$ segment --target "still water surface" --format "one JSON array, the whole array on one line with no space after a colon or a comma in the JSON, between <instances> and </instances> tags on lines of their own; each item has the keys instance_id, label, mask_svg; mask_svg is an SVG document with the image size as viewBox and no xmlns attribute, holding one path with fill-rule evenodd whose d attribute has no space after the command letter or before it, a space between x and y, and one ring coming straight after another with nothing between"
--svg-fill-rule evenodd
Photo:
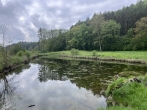
<instances>
[{"instance_id":1,"label":"still water surface","mask_svg":"<svg viewBox=\"0 0 147 110\"><path fill-rule=\"evenodd\" d=\"M33 62L28 65L23 66L12 72L9 75L5 76L2 75L0 81L0 109L4 110L8 108L11 110L68 110L96 110L99 108L106 108L107 105L105 97L102 95L100 95L101 90L105 90L110 80L112 80L114 75L118 74L121 76L127 77L133 75L146 74L146 66L129 65L123 64L112 64L89 61L65 60L59 60L45 59L43 60L38 60ZM31 105L33 107L27 107Z\"/></svg>"}]
</instances>

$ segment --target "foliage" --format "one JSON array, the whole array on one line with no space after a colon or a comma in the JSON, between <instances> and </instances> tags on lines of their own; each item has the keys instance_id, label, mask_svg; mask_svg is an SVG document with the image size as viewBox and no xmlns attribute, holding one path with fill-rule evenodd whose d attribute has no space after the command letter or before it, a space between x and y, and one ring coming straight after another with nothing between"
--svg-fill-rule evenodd
<instances>
[{"instance_id":1,"label":"foliage","mask_svg":"<svg viewBox=\"0 0 147 110\"><path fill-rule=\"evenodd\" d=\"M119 79L112 82L108 87L106 91L106 96L110 95L112 91L116 89L118 87L122 85L126 80L126 78L119 78Z\"/></svg>"},{"instance_id":2,"label":"foliage","mask_svg":"<svg viewBox=\"0 0 147 110\"><path fill-rule=\"evenodd\" d=\"M30 53L29 51L26 51L25 54L28 60L29 59L30 59L31 54Z\"/></svg>"},{"instance_id":3,"label":"foliage","mask_svg":"<svg viewBox=\"0 0 147 110\"><path fill-rule=\"evenodd\" d=\"M9 61L8 65L6 65L12 67L16 65L18 65L24 63L25 61L28 61L33 58L36 57L38 54L37 52L34 52L34 51L33 52L30 52L30 51L25 51L24 53L23 51L20 51L21 54L23 55L18 56L18 55L11 55L11 60ZM4 66L2 63L0 63L0 72L2 69L5 68L6 66ZM2 58L0 57L0 62L2 62ZM22 53L23 53L23 54Z\"/></svg>"},{"instance_id":4,"label":"foliage","mask_svg":"<svg viewBox=\"0 0 147 110\"><path fill-rule=\"evenodd\" d=\"M113 20L108 20L110 21L106 21L103 25L101 32L102 39L101 37L102 41L102 46L103 50L117 50L117 46L119 45L116 45L117 39L118 41L117 37L119 37L120 33L120 28L121 28L120 24L117 23Z\"/></svg>"},{"instance_id":5,"label":"foliage","mask_svg":"<svg viewBox=\"0 0 147 110\"><path fill-rule=\"evenodd\" d=\"M98 43L99 45L100 52L102 50L101 45L101 31L104 20L104 16L100 13L101 14L94 14L92 19L91 20L91 25L93 28L93 33L97 34L97 38L98 37L95 43Z\"/></svg>"},{"instance_id":6,"label":"foliage","mask_svg":"<svg viewBox=\"0 0 147 110\"><path fill-rule=\"evenodd\" d=\"M68 48L76 48L84 50L87 49L88 45L88 43L87 42L90 36L91 30L88 26L85 26L87 25L83 23L79 25L71 28L70 32L69 32L71 39L69 39L68 43L67 41Z\"/></svg>"},{"instance_id":7,"label":"foliage","mask_svg":"<svg viewBox=\"0 0 147 110\"><path fill-rule=\"evenodd\" d=\"M26 56L29 60L31 55L30 52L23 49L17 52L17 56L21 57L22 56Z\"/></svg>"},{"instance_id":8,"label":"foliage","mask_svg":"<svg viewBox=\"0 0 147 110\"><path fill-rule=\"evenodd\" d=\"M24 49L18 44L13 44L13 46L11 46L7 47L8 50L10 55L15 55L20 51Z\"/></svg>"},{"instance_id":9,"label":"foliage","mask_svg":"<svg viewBox=\"0 0 147 110\"><path fill-rule=\"evenodd\" d=\"M147 97L147 91L146 87L142 84L134 82L130 83L128 83L123 86L120 88L113 91L113 96L114 100L117 100L117 102L121 103L126 106L131 106L133 108L137 108L138 110L141 109L146 109L146 104L147 102L146 97L147 99L146 95Z\"/></svg>"},{"instance_id":10,"label":"foliage","mask_svg":"<svg viewBox=\"0 0 147 110\"><path fill-rule=\"evenodd\" d=\"M143 82L142 83L132 82L128 81L131 79L121 78L118 79L113 81L108 87L106 93L107 96L112 95L114 101L121 105L125 106L126 107L130 107L130 109L143 110L145 110L147 106L146 107L147 99L146 101L147 95L147 91L146 86L147 88L146 84L147 82L146 78L147 80L147 75L145 76L139 76L138 79L139 79ZM115 108L115 107L110 108L113 110ZM109 110L109 108L107 109Z\"/></svg>"},{"instance_id":11,"label":"foliage","mask_svg":"<svg viewBox=\"0 0 147 110\"><path fill-rule=\"evenodd\" d=\"M10 59L7 49L5 47L6 43L8 38L6 34L7 32L10 28L9 26L4 23L0 23L0 35L1 39L0 37L2 44L0 46L1 46L1 50L2 60L1 65L2 63L2 67L8 67L8 64Z\"/></svg>"},{"instance_id":12,"label":"foliage","mask_svg":"<svg viewBox=\"0 0 147 110\"><path fill-rule=\"evenodd\" d=\"M145 0L140 0L135 4L131 4L130 6L124 7L123 8L123 9L115 11L115 12L113 11L105 12L104 15L105 20L109 20L113 19L114 20L118 23L120 23L121 27L122 27L120 31L120 33L122 36L126 35L126 34L130 27L131 28L135 28L135 24L137 20L138 21L141 18L147 16L146 10L147 8L147 3L146 5Z\"/></svg>"},{"instance_id":13,"label":"foliage","mask_svg":"<svg viewBox=\"0 0 147 110\"><path fill-rule=\"evenodd\" d=\"M64 33L65 33L68 31L64 29L58 29L60 30L54 29L48 30L44 28L40 28L38 31L38 36L39 40L38 45L39 51L44 52L50 51L54 51L61 50L62 48L62 51L65 47L65 38Z\"/></svg>"},{"instance_id":14,"label":"foliage","mask_svg":"<svg viewBox=\"0 0 147 110\"><path fill-rule=\"evenodd\" d=\"M147 17L144 17L142 18L136 22L136 28L134 29L136 34L135 36L136 37L132 39L132 43L134 46L133 45L133 50L146 50L147 48Z\"/></svg>"},{"instance_id":15,"label":"foliage","mask_svg":"<svg viewBox=\"0 0 147 110\"><path fill-rule=\"evenodd\" d=\"M100 13L96 13L91 17L93 18L88 18L84 21L79 20L76 24L71 26L69 30L62 29L56 30L58 29L54 29L48 30L44 28L39 28L38 31L38 35L39 41L36 47L30 47L31 51L33 48L38 49L42 52L50 52L55 51L70 50L74 48L81 50L92 50L109 51L138 50L146 50L147 48L147 43L146 18L147 14L146 12L147 8L147 4L146 0L140 0L135 4L129 5L131 6L123 7L122 9L115 11Z\"/></svg>"},{"instance_id":16,"label":"foliage","mask_svg":"<svg viewBox=\"0 0 147 110\"><path fill-rule=\"evenodd\" d=\"M18 53L17 51L17 56L21 57L24 53L21 49Z\"/></svg>"},{"instance_id":17,"label":"foliage","mask_svg":"<svg viewBox=\"0 0 147 110\"><path fill-rule=\"evenodd\" d=\"M72 48L71 51L71 55L78 55L79 54L79 50L74 48Z\"/></svg>"},{"instance_id":18,"label":"foliage","mask_svg":"<svg viewBox=\"0 0 147 110\"><path fill-rule=\"evenodd\" d=\"M96 56L96 51L94 50L93 49L92 56Z\"/></svg>"}]
</instances>

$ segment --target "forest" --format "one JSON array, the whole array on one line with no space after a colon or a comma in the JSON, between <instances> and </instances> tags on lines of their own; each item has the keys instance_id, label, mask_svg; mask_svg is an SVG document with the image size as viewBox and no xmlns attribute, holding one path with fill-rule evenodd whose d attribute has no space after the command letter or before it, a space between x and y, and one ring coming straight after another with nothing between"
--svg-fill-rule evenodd
<instances>
[{"instance_id":1,"label":"forest","mask_svg":"<svg viewBox=\"0 0 147 110\"><path fill-rule=\"evenodd\" d=\"M48 30L44 28L39 28L38 31L38 37L39 39L38 46L33 48L36 48L43 52L50 52L55 51L70 50L73 48L81 50L85 50L90 51L88 50L109 51L130 51L143 50L147 50L147 1L145 0L144 1L140 0L135 4L129 5L131 6L123 7L122 9L115 11L100 13L94 13L92 17L91 18L87 17L87 19L83 21L79 20L76 24L71 26L69 30L65 29L54 29Z\"/></svg>"}]
</instances>

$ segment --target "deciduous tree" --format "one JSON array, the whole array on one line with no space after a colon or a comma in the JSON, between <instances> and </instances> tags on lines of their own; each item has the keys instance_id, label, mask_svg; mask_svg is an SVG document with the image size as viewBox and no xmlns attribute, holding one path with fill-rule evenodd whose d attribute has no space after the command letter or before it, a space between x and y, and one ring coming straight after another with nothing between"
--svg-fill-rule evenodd
<instances>
[{"instance_id":1,"label":"deciduous tree","mask_svg":"<svg viewBox=\"0 0 147 110\"><path fill-rule=\"evenodd\" d=\"M94 14L93 18L91 20L91 26L92 26L94 30L93 29L93 33L97 34L98 39L99 40L94 42L98 42L100 51L102 51L101 44L101 33L100 35L101 31L102 25L104 21L104 18L102 14Z\"/></svg>"}]
</instances>

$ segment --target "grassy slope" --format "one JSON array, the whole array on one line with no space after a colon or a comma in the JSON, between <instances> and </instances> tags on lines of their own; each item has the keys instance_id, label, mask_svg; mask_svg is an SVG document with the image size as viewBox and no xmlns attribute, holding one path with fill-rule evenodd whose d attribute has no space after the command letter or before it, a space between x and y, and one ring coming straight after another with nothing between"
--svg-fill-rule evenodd
<instances>
[{"instance_id":1,"label":"grassy slope","mask_svg":"<svg viewBox=\"0 0 147 110\"><path fill-rule=\"evenodd\" d=\"M97 56L101 58L109 58L124 59L132 59L144 61L147 61L147 51L122 51L106 52L102 52L96 51L96 55L94 56ZM55 52L43 53L49 56L50 57L57 57L65 55L71 55L70 51L58 51L60 52ZM88 57L93 56L93 51L79 51L78 57L79 56L84 56Z\"/></svg>"},{"instance_id":2,"label":"grassy slope","mask_svg":"<svg viewBox=\"0 0 147 110\"><path fill-rule=\"evenodd\" d=\"M9 64L10 66L22 64L22 62L29 60L28 59L25 55L19 56L15 55L11 56L13 55L9 56L11 59L9 60ZM29 52L30 54L30 59L37 55L39 53L35 52ZM0 70L2 70L4 68L2 64L2 56L0 56Z\"/></svg>"}]
</instances>

